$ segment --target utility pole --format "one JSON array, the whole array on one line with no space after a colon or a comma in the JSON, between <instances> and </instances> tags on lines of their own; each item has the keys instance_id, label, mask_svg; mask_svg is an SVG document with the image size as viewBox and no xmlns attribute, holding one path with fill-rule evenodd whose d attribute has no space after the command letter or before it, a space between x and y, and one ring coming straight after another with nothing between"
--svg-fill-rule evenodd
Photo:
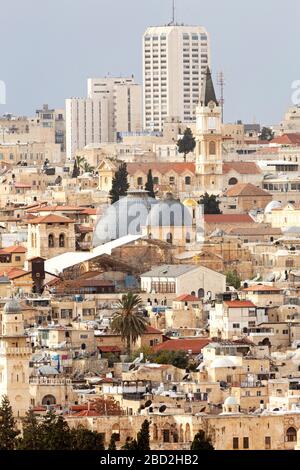
<instances>
[{"instance_id":1,"label":"utility pole","mask_svg":"<svg viewBox=\"0 0 300 470\"><path fill-rule=\"evenodd\" d=\"M221 70L221 72L219 72L217 78L217 82L220 87L220 103L222 111L222 125L224 122L224 105L225 101L224 97L224 93L225 81L224 74Z\"/></svg>"}]
</instances>

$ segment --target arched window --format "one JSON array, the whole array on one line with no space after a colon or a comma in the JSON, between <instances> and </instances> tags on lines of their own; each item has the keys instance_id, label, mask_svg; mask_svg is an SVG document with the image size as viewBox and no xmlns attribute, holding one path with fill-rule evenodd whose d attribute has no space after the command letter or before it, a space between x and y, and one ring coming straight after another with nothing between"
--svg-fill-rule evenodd
<instances>
[{"instance_id":1,"label":"arched window","mask_svg":"<svg viewBox=\"0 0 300 470\"><path fill-rule=\"evenodd\" d=\"M198 291L198 298L203 298L205 294L203 287L202 289L201 287Z\"/></svg>"},{"instance_id":2,"label":"arched window","mask_svg":"<svg viewBox=\"0 0 300 470\"><path fill-rule=\"evenodd\" d=\"M187 244L191 243L191 236L189 232L187 232L186 235L186 242Z\"/></svg>"},{"instance_id":3,"label":"arched window","mask_svg":"<svg viewBox=\"0 0 300 470\"><path fill-rule=\"evenodd\" d=\"M142 177L138 177L137 180L137 184L138 186L142 186L143 184L143 178Z\"/></svg>"},{"instance_id":4,"label":"arched window","mask_svg":"<svg viewBox=\"0 0 300 470\"><path fill-rule=\"evenodd\" d=\"M42 405L55 405L56 403L56 398L52 395L46 395L42 400Z\"/></svg>"},{"instance_id":5,"label":"arched window","mask_svg":"<svg viewBox=\"0 0 300 470\"><path fill-rule=\"evenodd\" d=\"M167 242L167 243L172 244L173 242L173 237L172 233L168 233L166 238Z\"/></svg>"},{"instance_id":6,"label":"arched window","mask_svg":"<svg viewBox=\"0 0 300 470\"><path fill-rule=\"evenodd\" d=\"M64 234L60 234L59 237L59 247L63 248L64 246L65 248L65 236Z\"/></svg>"},{"instance_id":7,"label":"arched window","mask_svg":"<svg viewBox=\"0 0 300 470\"><path fill-rule=\"evenodd\" d=\"M230 179L228 184L231 185L235 185L239 182L238 181L235 177L234 177L230 178Z\"/></svg>"},{"instance_id":8,"label":"arched window","mask_svg":"<svg viewBox=\"0 0 300 470\"><path fill-rule=\"evenodd\" d=\"M54 238L53 234L49 234L48 239L48 246L49 248L53 248L54 246Z\"/></svg>"},{"instance_id":9,"label":"arched window","mask_svg":"<svg viewBox=\"0 0 300 470\"><path fill-rule=\"evenodd\" d=\"M209 144L209 155L216 155L216 143L213 141L212 140Z\"/></svg>"},{"instance_id":10,"label":"arched window","mask_svg":"<svg viewBox=\"0 0 300 470\"><path fill-rule=\"evenodd\" d=\"M187 185L191 185L191 177L190 176L186 176L185 179L185 184Z\"/></svg>"},{"instance_id":11,"label":"arched window","mask_svg":"<svg viewBox=\"0 0 300 470\"><path fill-rule=\"evenodd\" d=\"M297 432L295 428L291 427L289 428L288 429L286 434L287 440L287 442L296 442L297 440Z\"/></svg>"}]
</instances>

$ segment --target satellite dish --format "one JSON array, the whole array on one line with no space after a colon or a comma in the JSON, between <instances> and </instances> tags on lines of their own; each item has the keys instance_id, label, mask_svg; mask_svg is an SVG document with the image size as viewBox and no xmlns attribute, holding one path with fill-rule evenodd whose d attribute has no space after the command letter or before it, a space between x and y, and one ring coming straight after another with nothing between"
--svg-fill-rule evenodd
<instances>
[{"instance_id":1,"label":"satellite dish","mask_svg":"<svg viewBox=\"0 0 300 470\"><path fill-rule=\"evenodd\" d=\"M159 409L160 414L161 413L164 413L166 411L167 407L166 405L162 405Z\"/></svg>"},{"instance_id":2,"label":"satellite dish","mask_svg":"<svg viewBox=\"0 0 300 470\"><path fill-rule=\"evenodd\" d=\"M150 407L152 405L152 401L151 400L147 400L144 406L146 408Z\"/></svg>"}]
</instances>

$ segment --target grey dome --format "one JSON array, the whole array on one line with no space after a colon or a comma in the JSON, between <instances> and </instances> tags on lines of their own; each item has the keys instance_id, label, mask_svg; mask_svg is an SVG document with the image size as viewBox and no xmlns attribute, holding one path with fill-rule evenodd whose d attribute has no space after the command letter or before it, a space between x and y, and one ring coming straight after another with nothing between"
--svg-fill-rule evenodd
<instances>
[{"instance_id":1,"label":"grey dome","mask_svg":"<svg viewBox=\"0 0 300 470\"><path fill-rule=\"evenodd\" d=\"M3 310L5 314L14 314L19 313L21 312L21 308L20 304L18 300L14 298L12 298L6 303Z\"/></svg>"},{"instance_id":2,"label":"grey dome","mask_svg":"<svg viewBox=\"0 0 300 470\"><path fill-rule=\"evenodd\" d=\"M149 215L147 219L147 226L154 227L192 227L193 223L192 216L188 208L178 200L174 199L172 195L168 194L166 198L162 201L153 206Z\"/></svg>"},{"instance_id":3,"label":"grey dome","mask_svg":"<svg viewBox=\"0 0 300 470\"><path fill-rule=\"evenodd\" d=\"M142 232L142 227L146 227L146 220L151 209L157 202L155 199L148 197L148 193L144 191L129 191L127 196L122 198L112 205L108 206L104 213L97 222L93 240L93 246L96 247L100 245L120 238L129 235L140 235Z\"/></svg>"}]
</instances>

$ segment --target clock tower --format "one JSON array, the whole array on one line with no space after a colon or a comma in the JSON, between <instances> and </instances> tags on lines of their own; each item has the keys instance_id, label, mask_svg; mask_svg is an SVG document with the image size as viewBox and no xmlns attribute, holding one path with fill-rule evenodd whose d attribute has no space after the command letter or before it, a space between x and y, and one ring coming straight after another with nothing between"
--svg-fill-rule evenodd
<instances>
[{"instance_id":1,"label":"clock tower","mask_svg":"<svg viewBox=\"0 0 300 470\"><path fill-rule=\"evenodd\" d=\"M216 98L214 87L209 67L207 67L206 76L204 82L199 104L196 110L196 174L198 183L198 187L201 194L207 193L217 195L221 194L222 190L223 173L222 150L222 143L221 120L222 110Z\"/></svg>"}]
</instances>

